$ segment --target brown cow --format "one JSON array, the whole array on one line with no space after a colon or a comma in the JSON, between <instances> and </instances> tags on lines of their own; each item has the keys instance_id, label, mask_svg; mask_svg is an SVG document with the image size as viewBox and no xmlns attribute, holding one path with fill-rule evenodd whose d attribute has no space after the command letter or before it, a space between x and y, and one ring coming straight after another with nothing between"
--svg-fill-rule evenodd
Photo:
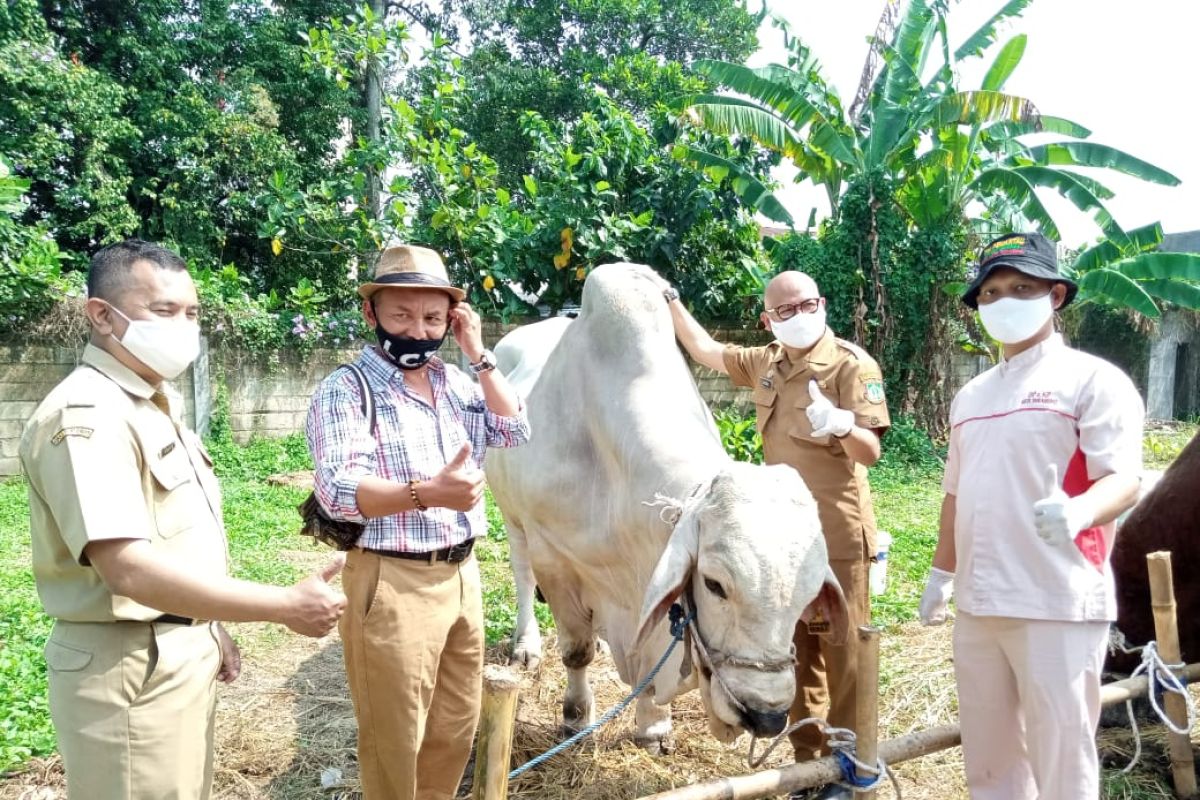
<instances>
[{"instance_id":1,"label":"brown cow","mask_svg":"<svg viewBox=\"0 0 1200 800\"><path fill-rule=\"evenodd\" d=\"M1200 436L1199 432L1186 446L1155 486L1135 507L1119 529L1111 561L1116 584L1118 615L1116 626L1125 636L1130 645L1141 645L1155 638L1145 554L1161 550L1171 551L1174 582L1178 611L1180 645L1185 664L1200 659L1200 584L1195 580L1200 571ZM1106 669L1112 673L1128 674L1139 664L1140 656L1118 653L1109 657Z\"/></svg>"}]
</instances>

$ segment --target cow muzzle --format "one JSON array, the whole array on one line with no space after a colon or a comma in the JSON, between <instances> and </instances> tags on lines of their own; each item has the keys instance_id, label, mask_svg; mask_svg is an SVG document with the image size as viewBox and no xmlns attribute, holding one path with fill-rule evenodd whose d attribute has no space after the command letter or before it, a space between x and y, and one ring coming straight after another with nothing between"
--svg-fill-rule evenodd
<instances>
[{"instance_id":1,"label":"cow muzzle","mask_svg":"<svg viewBox=\"0 0 1200 800\"><path fill-rule=\"evenodd\" d=\"M773 737L781 733L787 723L788 715L788 710L762 711L746 707L739 711L741 725L757 737Z\"/></svg>"},{"instance_id":2,"label":"cow muzzle","mask_svg":"<svg viewBox=\"0 0 1200 800\"><path fill-rule=\"evenodd\" d=\"M757 736L775 736L784 728L795 687L793 673L795 662L795 647L791 644L786 656L775 658L749 658L711 648L705 641L700 631L689 584L681 596L690 654L703 679L702 691L706 691L710 711L726 725L742 727ZM777 702L786 695L786 703Z\"/></svg>"}]
</instances>

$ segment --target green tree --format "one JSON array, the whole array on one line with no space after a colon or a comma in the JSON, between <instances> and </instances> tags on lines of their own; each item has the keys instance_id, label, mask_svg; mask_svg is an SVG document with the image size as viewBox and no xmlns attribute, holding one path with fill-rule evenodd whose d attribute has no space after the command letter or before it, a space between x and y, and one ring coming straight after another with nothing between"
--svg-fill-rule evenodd
<instances>
[{"instance_id":1,"label":"green tree","mask_svg":"<svg viewBox=\"0 0 1200 800\"><path fill-rule=\"evenodd\" d=\"M825 189L835 216L820 234L825 254L850 271L841 278L857 303L846 329L900 378L890 388L890 400L899 409L928 400L933 392L909 392L914 380L927 380L938 373L937 355L946 351L954 326L947 323L941 284L961 277L973 229L985 232L1001 218L1005 227L1037 227L1055 239L1059 229L1034 190L1051 188L1092 218L1116 247L1127 248L1131 241L1103 204L1113 193L1078 167L1097 167L1168 185L1178 182L1174 176L1126 153L1084 140L1091 132L1076 123L1041 114L1029 100L1004 93L1003 87L1023 57L1026 39L1020 34L999 45L979 88L964 90L957 81L959 63L989 54L998 43L999 24L1021 13L1031 0L1010 0L960 45L952 48L947 32L948 4L913 0L902 7L888 5L872 43L862 85L851 109L846 109L809 50L781 23L790 54L788 64L753 69L725 61L700 61L696 68L715 83L739 94L701 94L683 103L687 116L713 131L747 137L792 161L800 175ZM765 186L739 175L738 192L751 207L777 219L792 222ZM1071 137L1051 144L1030 145L1021 137L1041 131ZM703 148L693 148L684 155L701 164L717 163ZM941 417L940 401L919 410L927 422ZM968 220L968 209L978 202L989 211L983 220ZM923 366L912 360L923 352L930 356ZM846 218L852 198L857 212Z\"/></svg>"},{"instance_id":2,"label":"green tree","mask_svg":"<svg viewBox=\"0 0 1200 800\"><path fill-rule=\"evenodd\" d=\"M589 107L593 87L600 87L621 107L648 123L650 109L679 95L702 90L706 84L687 69L697 58L743 60L756 49L758 18L747 11L743 3L732 0L505 0L497 4L462 3L459 11L476 47L462 58L470 99L454 122L495 157L506 180L516 180L529 171L528 146L521 133L523 111L534 111L550 122L571 122Z\"/></svg>"},{"instance_id":3,"label":"green tree","mask_svg":"<svg viewBox=\"0 0 1200 800\"><path fill-rule=\"evenodd\" d=\"M0 21L0 151L6 154L15 173L29 181L28 201L22 217L27 224L46 223L66 250L86 250L134 231L138 217L127 196L134 179L128 164L140 132L120 111L131 92L106 75L81 63L75 54L64 58L51 44L50 35L40 17L25 3L9 7L7 18Z\"/></svg>"},{"instance_id":4,"label":"green tree","mask_svg":"<svg viewBox=\"0 0 1200 800\"><path fill-rule=\"evenodd\" d=\"M469 287L472 301L485 310L504 315L530 312L529 298L554 309L578 300L583 278L597 264L624 258L649 263L680 284L702 315L714 316L740 304L739 297L758 288L765 263L754 221L738 206L727 181L715 170L699 170L672 157L668 145L679 134L663 114L651 130L602 93L594 92L579 120L560 124L529 111L522 119L531 172L510 183L488 153L453 121L472 97L459 60L438 37L409 88L410 99L391 97L384 107L380 141L355 140L322 179L303 184L280 172L274 178L261 232L285 251L336 251L358 254L362 268L383 243L399 238L424 242L442 251L456 280ZM312 67L340 76L347 92L367 53L406 48L403 22L362 14L352 24L336 21L309 34ZM685 131L685 141L702 141L751 173L765 175L770 163L747 142L738 147L701 132ZM365 165L396 166L378 216L369 213L363 194ZM398 52L385 58L403 63Z\"/></svg>"},{"instance_id":5,"label":"green tree","mask_svg":"<svg viewBox=\"0 0 1200 800\"><path fill-rule=\"evenodd\" d=\"M1131 310L1143 316L1154 319L1161 316L1161 304L1166 303L1193 310L1200 310L1200 254L1163 252L1157 250L1163 239L1161 224L1155 224L1128 231L1125 244L1108 238L1080 252L1071 265L1080 286L1080 301L1094 302Z\"/></svg>"},{"instance_id":6,"label":"green tree","mask_svg":"<svg viewBox=\"0 0 1200 800\"><path fill-rule=\"evenodd\" d=\"M289 253L277 257L258 233L260 210L253 204L271 175L280 170L306 178L320 176L345 119L357 122L359 111L322 73L303 69L303 38L315 19L344 14L351 4L326 0L269 3L194 3L44 0L31 19L28 0L9 7L9 34L0 81L0 109L0 146L11 155L16 171L33 179L28 215L44 220L66 250L87 252L99 243L135 233L172 244L201 265L237 262L260 289L285 288L309 270L332 277L344 273L345 258L312 262Z\"/></svg>"}]
</instances>

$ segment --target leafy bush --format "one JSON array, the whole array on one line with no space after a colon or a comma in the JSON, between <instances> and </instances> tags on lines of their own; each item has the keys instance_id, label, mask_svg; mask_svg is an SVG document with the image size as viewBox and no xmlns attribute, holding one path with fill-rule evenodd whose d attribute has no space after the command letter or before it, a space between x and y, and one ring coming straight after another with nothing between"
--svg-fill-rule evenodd
<instances>
[{"instance_id":1,"label":"leafy bush","mask_svg":"<svg viewBox=\"0 0 1200 800\"><path fill-rule=\"evenodd\" d=\"M204 328L216 346L234 347L247 352L263 354L285 349L306 354L318 346L347 347L370 334L357 305L336 307L331 297L323 291L319 280L301 279L282 299L274 292L254 296L250 294L251 281L231 264L215 270L192 266L202 307Z\"/></svg>"},{"instance_id":2,"label":"leafy bush","mask_svg":"<svg viewBox=\"0 0 1200 800\"><path fill-rule=\"evenodd\" d=\"M716 410L713 415L725 450L734 460L759 464L763 463L762 440L757 430L754 416L745 416L734 408Z\"/></svg>"},{"instance_id":3,"label":"leafy bush","mask_svg":"<svg viewBox=\"0 0 1200 800\"><path fill-rule=\"evenodd\" d=\"M888 468L902 467L924 471L940 469L944 464L945 449L936 445L928 433L920 427L914 418L904 415L897 415L892 420L892 425L882 439L882 456L878 466Z\"/></svg>"},{"instance_id":4,"label":"leafy bush","mask_svg":"<svg viewBox=\"0 0 1200 800\"><path fill-rule=\"evenodd\" d=\"M31 181L12 175L5 161L0 157L0 333L20 330L47 312L55 301L68 296L82 295L82 277L78 274L63 274L61 267L66 257L59 249L44 227L21 224L18 219L27 207L26 193Z\"/></svg>"}]
</instances>

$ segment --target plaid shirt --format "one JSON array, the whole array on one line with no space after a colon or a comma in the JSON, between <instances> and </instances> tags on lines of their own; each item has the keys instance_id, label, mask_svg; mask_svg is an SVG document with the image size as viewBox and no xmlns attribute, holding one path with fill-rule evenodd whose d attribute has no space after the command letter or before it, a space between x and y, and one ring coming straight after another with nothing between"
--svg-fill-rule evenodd
<instances>
[{"instance_id":1,"label":"plaid shirt","mask_svg":"<svg viewBox=\"0 0 1200 800\"><path fill-rule=\"evenodd\" d=\"M376 403L377 439L371 437L369 421L363 417L358 382L348 370L338 370L323 381L311 401L306 428L308 445L315 464L315 493L322 506L334 518L367 523L358 545L367 549L426 552L455 545L486 533L485 509L482 502L466 513L435 506L422 513L415 510L367 520L360 514L356 494L361 477L372 475L401 483L434 478L468 441L472 443L474 463L481 468L487 447L513 447L526 442L530 434L524 408L514 417L501 417L487 408L481 388L463 372L435 357L429 363L428 371L435 401L433 408L405 386L404 374L368 345L355 363L364 371Z\"/></svg>"}]
</instances>

